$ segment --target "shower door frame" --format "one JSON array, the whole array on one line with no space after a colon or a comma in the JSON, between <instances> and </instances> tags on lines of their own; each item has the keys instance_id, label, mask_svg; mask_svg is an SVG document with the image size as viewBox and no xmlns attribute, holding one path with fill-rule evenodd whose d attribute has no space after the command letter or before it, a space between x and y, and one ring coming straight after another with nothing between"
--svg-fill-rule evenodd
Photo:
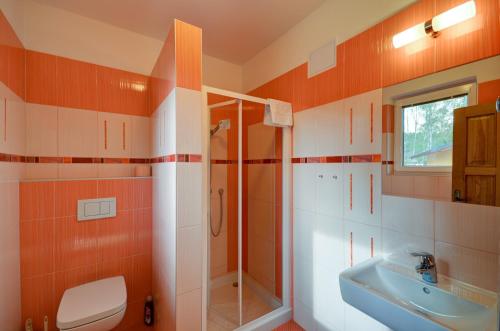
<instances>
[{"instance_id":1,"label":"shower door frame","mask_svg":"<svg viewBox=\"0 0 500 331\"><path fill-rule=\"evenodd\" d=\"M205 195L203 202L202 239L203 251L202 274L202 330L207 331L207 325L210 275L209 264L209 230L208 223L210 219L210 159L210 107L208 103L208 93L218 94L234 99L238 104L238 281L240 285L238 288L239 312L240 326L242 321L242 279L243 275L242 270L242 171L243 167L242 146L243 101L248 101L265 105L268 100L261 98L203 85L202 90L202 127L203 147L202 151L203 169L203 191ZM291 206L291 154L292 146L291 127L282 128L283 135L282 176L282 264L282 306L236 329L240 331L253 330L264 328L273 328L285 322L291 318L291 282L292 266L291 257L292 245ZM231 100L220 104L230 104L235 102Z\"/></svg>"}]
</instances>

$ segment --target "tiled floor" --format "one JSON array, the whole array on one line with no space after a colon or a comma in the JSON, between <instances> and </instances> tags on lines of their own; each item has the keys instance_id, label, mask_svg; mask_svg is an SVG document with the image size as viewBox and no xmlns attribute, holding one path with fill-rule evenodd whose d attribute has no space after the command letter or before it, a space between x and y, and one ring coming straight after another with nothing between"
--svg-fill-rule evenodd
<instances>
[{"instance_id":1,"label":"tiled floor","mask_svg":"<svg viewBox=\"0 0 500 331\"><path fill-rule=\"evenodd\" d=\"M231 285L233 284L226 284L211 290L211 299L208 315L208 331L229 331L233 330L239 326L238 288ZM248 287L249 286L243 285L243 324L244 324L272 311L274 309L265 302Z\"/></svg>"},{"instance_id":2,"label":"tiled floor","mask_svg":"<svg viewBox=\"0 0 500 331\"><path fill-rule=\"evenodd\" d=\"M284 324L273 330L274 331L305 331L301 327L292 320L290 320L290 321Z\"/></svg>"}]
</instances>

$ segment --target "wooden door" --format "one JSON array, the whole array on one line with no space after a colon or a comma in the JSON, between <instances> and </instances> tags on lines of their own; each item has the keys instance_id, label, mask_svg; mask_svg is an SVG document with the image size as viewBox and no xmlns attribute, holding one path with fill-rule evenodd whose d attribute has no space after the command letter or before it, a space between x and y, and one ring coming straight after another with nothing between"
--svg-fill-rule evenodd
<instances>
[{"instance_id":1,"label":"wooden door","mask_svg":"<svg viewBox=\"0 0 500 331\"><path fill-rule=\"evenodd\" d=\"M492 103L456 109L454 113L453 148L453 167L452 184L453 200L484 205L500 206L500 113L496 113L495 104Z\"/></svg>"}]
</instances>

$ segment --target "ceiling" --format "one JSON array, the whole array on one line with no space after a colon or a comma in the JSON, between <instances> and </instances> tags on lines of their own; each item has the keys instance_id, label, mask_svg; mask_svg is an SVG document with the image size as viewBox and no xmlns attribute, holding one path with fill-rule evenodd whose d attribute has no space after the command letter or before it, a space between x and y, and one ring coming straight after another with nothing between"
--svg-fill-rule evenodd
<instances>
[{"instance_id":1,"label":"ceiling","mask_svg":"<svg viewBox=\"0 0 500 331\"><path fill-rule=\"evenodd\" d=\"M36 2L63 9L119 27L158 39L164 40L173 19L176 18L203 28L203 41L204 53L236 64L244 63L283 34L322 4L325 0L35 0Z\"/></svg>"}]
</instances>

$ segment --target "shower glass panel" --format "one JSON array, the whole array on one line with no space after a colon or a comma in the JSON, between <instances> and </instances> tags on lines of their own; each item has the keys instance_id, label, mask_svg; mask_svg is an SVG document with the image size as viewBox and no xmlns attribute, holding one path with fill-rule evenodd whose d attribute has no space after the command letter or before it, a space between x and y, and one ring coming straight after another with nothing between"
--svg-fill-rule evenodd
<instances>
[{"instance_id":1,"label":"shower glass panel","mask_svg":"<svg viewBox=\"0 0 500 331\"><path fill-rule=\"evenodd\" d=\"M264 105L243 100L243 162L242 237L242 277L243 281L242 306L243 323L247 323L268 313L282 306L281 295L281 245L281 202L281 187L282 129L263 125Z\"/></svg>"},{"instance_id":2,"label":"shower glass panel","mask_svg":"<svg viewBox=\"0 0 500 331\"><path fill-rule=\"evenodd\" d=\"M208 105L217 105L210 108L210 188L209 249L208 331L222 330L232 330L240 326L240 300L238 288L238 156L238 134L239 104L236 100L213 94L208 94Z\"/></svg>"},{"instance_id":3,"label":"shower glass panel","mask_svg":"<svg viewBox=\"0 0 500 331\"><path fill-rule=\"evenodd\" d=\"M282 168L282 129L263 125L264 105L259 103L237 100L209 93L208 100L210 115L210 190L209 264L208 305L208 331L233 330L282 306L282 192L281 174Z\"/></svg>"}]
</instances>

